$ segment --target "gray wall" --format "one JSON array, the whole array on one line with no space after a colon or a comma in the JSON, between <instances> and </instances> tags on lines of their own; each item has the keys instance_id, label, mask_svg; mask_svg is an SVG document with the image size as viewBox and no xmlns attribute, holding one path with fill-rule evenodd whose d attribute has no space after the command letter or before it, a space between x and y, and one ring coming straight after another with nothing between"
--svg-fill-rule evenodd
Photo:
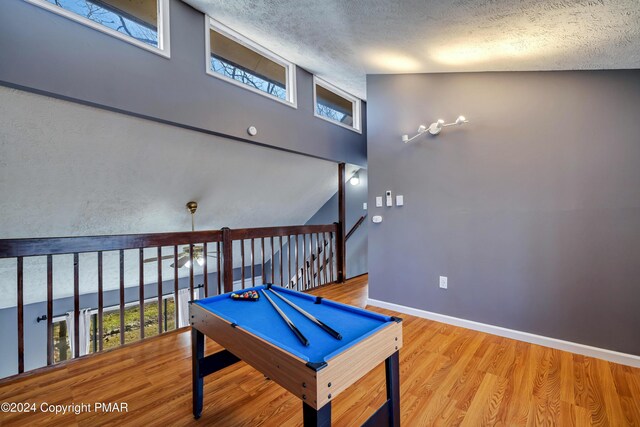
<instances>
[{"instance_id":1,"label":"gray wall","mask_svg":"<svg viewBox=\"0 0 640 427\"><path fill-rule=\"evenodd\" d=\"M368 146L370 215L384 214L384 223L369 226L369 293L372 298L462 318L628 353L640 355L640 70L619 71L394 75L368 77ZM417 127L441 118L453 121L459 113L468 116L469 125L445 129L437 138L425 134L409 145L401 143L401 133L414 134ZM405 196L405 207L372 208L374 197L388 189ZM438 288L438 275L448 276L448 291Z\"/></svg>"},{"instance_id":2,"label":"gray wall","mask_svg":"<svg viewBox=\"0 0 640 427\"><path fill-rule=\"evenodd\" d=\"M177 0L170 0L171 42L171 59L165 58L20 0L5 0L0 3L0 84L38 92L220 135L254 142L335 161L342 161L364 166L366 162L366 134L359 134L313 117L312 75L301 68L297 70L298 108L294 109L206 74L205 65L204 14ZM251 125L257 126L258 135L250 138L245 130Z\"/></svg>"}]
</instances>

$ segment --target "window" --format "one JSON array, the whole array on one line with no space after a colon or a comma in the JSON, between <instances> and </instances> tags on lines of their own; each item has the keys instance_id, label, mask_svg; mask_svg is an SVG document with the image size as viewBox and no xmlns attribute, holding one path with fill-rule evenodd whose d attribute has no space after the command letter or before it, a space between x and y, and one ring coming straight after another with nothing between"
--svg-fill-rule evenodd
<instances>
[{"instance_id":1,"label":"window","mask_svg":"<svg viewBox=\"0 0 640 427\"><path fill-rule=\"evenodd\" d=\"M135 45L162 55L169 58L169 0L25 0L31 3L98 30L116 37Z\"/></svg>"},{"instance_id":2,"label":"window","mask_svg":"<svg viewBox=\"0 0 640 427\"><path fill-rule=\"evenodd\" d=\"M239 34L210 18L207 18L206 35L206 53L207 73L260 94L265 95L291 106L296 107L295 75L295 65L289 62L245 38Z\"/></svg>"},{"instance_id":3,"label":"window","mask_svg":"<svg viewBox=\"0 0 640 427\"><path fill-rule=\"evenodd\" d=\"M103 314L103 333L102 342L104 350L120 346L120 313L119 306L105 307ZM72 358L70 342L66 321L64 316L53 321L53 336L54 358L55 363ZM135 342L140 339L141 322L138 302L126 304L124 309L125 317L125 343ZM150 337L158 334L158 302L155 297L144 301L144 331L145 337ZM162 328L165 332L176 328L176 313L173 295L163 296L163 301L161 306L163 323ZM97 310L92 310L89 333L90 340L88 353L98 352L98 327Z\"/></svg>"},{"instance_id":4,"label":"window","mask_svg":"<svg viewBox=\"0 0 640 427\"><path fill-rule=\"evenodd\" d=\"M347 128L355 131L361 134L361 100L314 76L314 112L315 116Z\"/></svg>"}]
</instances>

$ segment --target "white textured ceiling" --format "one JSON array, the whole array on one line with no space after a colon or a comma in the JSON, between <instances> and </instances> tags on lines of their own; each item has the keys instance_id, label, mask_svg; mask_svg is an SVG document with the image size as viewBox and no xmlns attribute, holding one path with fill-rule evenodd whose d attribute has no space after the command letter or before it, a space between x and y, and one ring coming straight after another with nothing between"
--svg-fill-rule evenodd
<instances>
[{"instance_id":1,"label":"white textured ceiling","mask_svg":"<svg viewBox=\"0 0 640 427\"><path fill-rule=\"evenodd\" d=\"M607 69L640 68L640 0L426 0L371 0L355 1L333 0L280 0L268 1L182 0L315 74L362 98L366 98L365 74L381 73L512 71Z\"/></svg>"},{"instance_id":2,"label":"white textured ceiling","mask_svg":"<svg viewBox=\"0 0 640 427\"><path fill-rule=\"evenodd\" d=\"M191 200L197 200L196 229L211 229L304 224L337 190L337 167L335 163L234 141L0 86L0 238L42 237L188 231L191 226L190 216L184 205ZM25 303L45 300L46 264L43 256L25 260ZM15 260L0 260L0 308L16 305ZM60 257L59 262L54 259L54 294L57 298L72 295L73 271L71 257ZM96 254L80 256L81 293L96 292ZM105 255L105 290L118 287L118 254ZM125 281L127 286L137 286L138 259L133 252L125 255ZM149 263L145 268L147 282L155 282L157 264ZM165 261L163 277L172 277L173 271ZM188 269L179 269L180 276L188 275ZM155 256L153 249L144 256Z\"/></svg>"}]
</instances>

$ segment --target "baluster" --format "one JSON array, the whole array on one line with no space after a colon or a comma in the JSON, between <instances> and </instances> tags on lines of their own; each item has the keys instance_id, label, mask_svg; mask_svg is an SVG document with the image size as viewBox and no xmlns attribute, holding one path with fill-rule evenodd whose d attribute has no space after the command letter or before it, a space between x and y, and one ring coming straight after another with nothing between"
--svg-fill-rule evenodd
<instances>
[{"instance_id":1,"label":"baluster","mask_svg":"<svg viewBox=\"0 0 640 427\"><path fill-rule=\"evenodd\" d=\"M203 245L203 254L202 252L203 260L203 267L204 283L205 297L209 297L208 275L208 262L207 258L208 254L207 252L208 250L208 246L206 242L204 242Z\"/></svg>"},{"instance_id":2,"label":"baluster","mask_svg":"<svg viewBox=\"0 0 640 427\"><path fill-rule=\"evenodd\" d=\"M324 261L325 254L324 239L324 233L318 233L319 257L319 281L321 285L326 284L325 276ZM319 238L322 237L322 240Z\"/></svg>"},{"instance_id":3,"label":"baluster","mask_svg":"<svg viewBox=\"0 0 640 427\"><path fill-rule=\"evenodd\" d=\"M194 299L194 269L193 248L194 246L191 242L189 245L189 255L190 267L189 272L190 276L190 300Z\"/></svg>"},{"instance_id":4,"label":"baluster","mask_svg":"<svg viewBox=\"0 0 640 427\"><path fill-rule=\"evenodd\" d=\"M291 280L292 275L291 274L291 254L292 250L291 245L291 237L289 234L287 237L287 245L288 259L288 263L287 278L288 276L287 284L287 288L291 288L292 287Z\"/></svg>"},{"instance_id":5,"label":"baluster","mask_svg":"<svg viewBox=\"0 0 640 427\"><path fill-rule=\"evenodd\" d=\"M265 251L264 238L265 237L261 238L261 260L262 264L261 267L262 283L267 283L266 278L265 265L265 261L264 257Z\"/></svg>"},{"instance_id":6,"label":"baluster","mask_svg":"<svg viewBox=\"0 0 640 427\"><path fill-rule=\"evenodd\" d=\"M321 234L317 233L316 234L316 250L317 254L316 258L317 272L316 271L317 277L317 284L319 287L322 283L321 268L321 261L320 256L321 258L322 249L319 238Z\"/></svg>"},{"instance_id":7,"label":"baluster","mask_svg":"<svg viewBox=\"0 0 640 427\"><path fill-rule=\"evenodd\" d=\"M255 269L254 244L254 238L252 238L251 241L251 270L252 282L252 286L255 286Z\"/></svg>"},{"instance_id":8,"label":"baluster","mask_svg":"<svg viewBox=\"0 0 640 427\"><path fill-rule=\"evenodd\" d=\"M178 308L179 279L178 274L178 246L174 244L174 264L173 262L174 268L174 296L175 322L175 329L179 329L179 321L180 323Z\"/></svg>"},{"instance_id":9,"label":"baluster","mask_svg":"<svg viewBox=\"0 0 640 427\"><path fill-rule=\"evenodd\" d=\"M79 258L78 253L74 253L74 338L74 357L79 357L79 312L80 308L79 301Z\"/></svg>"},{"instance_id":10,"label":"baluster","mask_svg":"<svg viewBox=\"0 0 640 427\"><path fill-rule=\"evenodd\" d=\"M300 289L299 280L299 268L300 270L299 263L298 247L299 245L299 236L297 233L295 236L295 254L296 274L296 288L299 292Z\"/></svg>"},{"instance_id":11,"label":"baluster","mask_svg":"<svg viewBox=\"0 0 640 427\"><path fill-rule=\"evenodd\" d=\"M323 239L322 242L322 253L323 273L324 283L326 286L327 282L327 261L326 257L327 253L327 247L328 245L326 239L326 234L324 231L322 234Z\"/></svg>"},{"instance_id":12,"label":"baluster","mask_svg":"<svg viewBox=\"0 0 640 427\"><path fill-rule=\"evenodd\" d=\"M145 323L144 314L144 248L139 248L139 303L140 332L140 340L144 339L144 333L145 335L144 327Z\"/></svg>"},{"instance_id":13,"label":"baluster","mask_svg":"<svg viewBox=\"0 0 640 427\"><path fill-rule=\"evenodd\" d=\"M272 236L270 237L271 253L271 269L270 274L271 272L270 279L270 283L274 284L275 280L275 256L274 241L274 237Z\"/></svg>"},{"instance_id":14,"label":"baluster","mask_svg":"<svg viewBox=\"0 0 640 427\"><path fill-rule=\"evenodd\" d=\"M53 340L53 270L52 255L47 255L47 365L51 365L54 363Z\"/></svg>"},{"instance_id":15,"label":"baluster","mask_svg":"<svg viewBox=\"0 0 640 427\"><path fill-rule=\"evenodd\" d=\"M310 259L309 257L311 276L311 280L310 287L313 288L315 287L316 276L315 271L314 256L313 241L314 236L313 233L310 233Z\"/></svg>"},{"instance_id":16,"label":"baluster","mask_svg":"<svg viewBox=\"0 0 640 427\"><path fill-rule=\"evenodd\" d=\"M241 275L242 289L245 289L245 264L244 243L244 239L240 239L241 251Z\"/></svg>"},{"instance_id":17,"label":"baluster","mask_svg":"<svg viewBox=\"0 0 640 427\"><path fill-rule=\"evenodd\" d=\"M306 234L303 234L303 254L302 275L302 290L305 290L308 282L308 278L307 275L308 271L307 267L306 242Z\"/></svg>"},{"instance_id":18,"label":"baluster","mask_svg":"<svg viewBox=\"0 0 640 427\"><path fill-rule=\"evenodd\" d=\"M333 232L330 232L329 234L330 252L329 256L330 270L330 279L333 284L334 280L334 275L333 254Z\"/></svg>"},{"instance_id":19,"label":"baluster","mask_svg":"<svg viewBox=\"0 0 640 427\"><path fill-rule=\"evenodd\" d=\"M313 235L311 232L309 235L309 258L308 262L309 280L309 284L308 288L310 289L313 288L314 281L314 277L313 252Z\"/></svg>"},{"instance_id":20,"label":"baluster","mask_svg":"<svg viewBox=\"0 0 640 427\"><path fill-rule=\"evenodd\" d=\"M18 333L18 373L24 373L24 325L23 321L24 315L23 311L24 307L24 293L23 270L23 257L17 257L17 311Z\"/></svg>"},{"instance_id":21,"label":"baluster","mask_svg":"<svg viewBox=\"0 0 640 427\"><path fill-rule=\"evenodd\" d=\"M104 303L103 286L103 255L102 251L98 251L98 312L97 316L98 326L98 350L101 351L103 350L103 337L104 333L103 320Z\"/></svg>"},{"instance_id":22,"label":"baluster","mask_svg":"<svg viewBox=\"0 0 640 427\"><path fill-rule=\"evenodd\" d=\"M279 236L280 250L279 270L280 274L280 286L283 286L284 282L283 281L283 241L282 236Z\"/></svg>"},{"instance_id":23,"label":"baluster","mask_svg":"<svg viewBox=\"0 0 640 427\"><path fill-rule=\"evenodd\" d=\"M221 257L220 246L220 242L216 242L216 248L217 270L217 276L218 290L218 294L222 294L222 288L221 283L222 285L221 268Z\"/></svg>"},{"instance_id":24,"label":"baluster","mask_svg":"<svg viewBox=\"0 0 640 427\"><path fill-rule=\"evenodd\" d=\"M307 263L309 276L308 289L314 288L313 287L314 280L313 267L313 235L311 232L309 235L309 251L310 251Z\"/></svg>"},{"instance_id":25,"label":"baluster","mask_svg":"<svg viewBox=\"0 0 640 427\"><path fill-rule=\"evenodd\" d=\"M124 307L125 303L124 282L124 250L119 250L119 302L120 334L120 345L124 344ZM76 345L76 351L78 348ZM78 329L76 326L76 331Z\"/></svg>"},{"instance_id":26,"label":"baluster","mask_svg":"<svg viewBox=\"0 0 640 427\"><path fill-rule=\"evenodd\" d=\"M162 334L163 330L163 321L162 298L162 248L158 246L157 251L157 293L158 315L158 334Z\"/></svg>"}]
</instances>

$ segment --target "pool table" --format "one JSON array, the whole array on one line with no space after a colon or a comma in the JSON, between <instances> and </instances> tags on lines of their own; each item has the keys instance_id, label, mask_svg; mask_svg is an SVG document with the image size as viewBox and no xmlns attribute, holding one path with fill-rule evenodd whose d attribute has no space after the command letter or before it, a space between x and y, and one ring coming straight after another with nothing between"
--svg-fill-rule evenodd
<instances>
[{"instance_id":1,"label":"pool table","mask_svg":"<svg viewBox=\"0 0 640 427\"><path fill-rule=\"evenodd\" d=\"M261 297L256 301L239 301L231 298L229 293L190 302L192 337L193 414L196 419L202 415L204 377L242 360L302 400L304 426L331 426L331 403L340 393L381 363L385 362L386 374L387 400L364 425L380 425L399 426L399 351L402 346L402 320L274 285L261 285L241 291L255 290ZM340 333L342 338L335 338L272 293L269 288ZM273 301L309 341L309 346L303 345L261 291L268 293ZM204 357L204 338L205 334L226 349Z\"/></svg>"}]
</instances>

